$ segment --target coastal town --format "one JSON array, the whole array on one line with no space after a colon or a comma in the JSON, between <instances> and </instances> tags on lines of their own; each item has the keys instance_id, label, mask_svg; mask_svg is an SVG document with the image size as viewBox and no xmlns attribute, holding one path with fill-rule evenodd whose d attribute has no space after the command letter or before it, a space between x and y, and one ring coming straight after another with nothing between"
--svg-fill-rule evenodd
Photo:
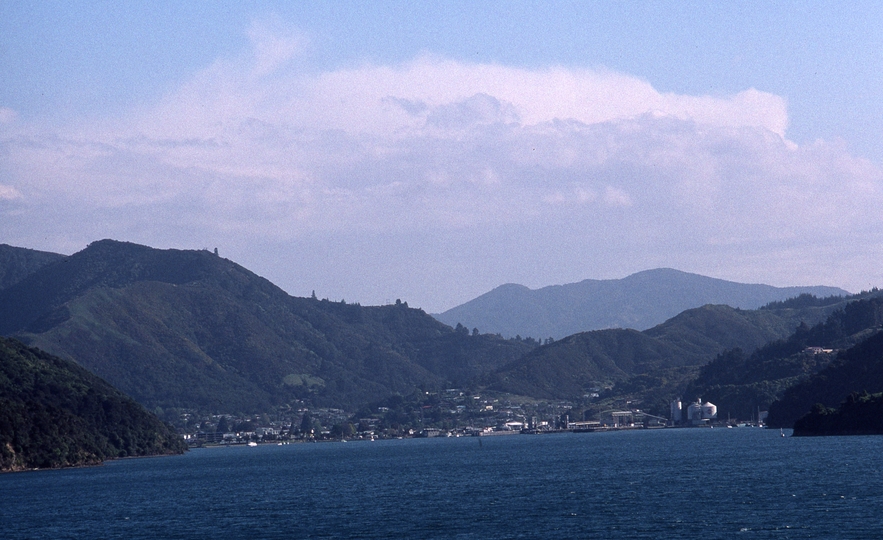
<instances>
[{"instance_id":1,"label":"coastal town","mask_svg":"<svg viewBox=\"0 0 883 540\"><path fill-rule=\"evenodd\" d=\"M211 415L199 418L192 413L182 413L177 427L182 436L192 446L250 444L286 444L295 442L346 441L412 438L494 436L525 434L582 433L618 430L687 427L731 427L762 426L766 411L759 411L758 417L749 421L718 418L717 407L708 401L682 404L680 400L672 401L670 418L653 415L626 402L619 408L602 411L595 420L574 404L562 401L522 401L471 394L459 389L447 389L440 392L426 392L409 400L400 397L372 410L365 408L354 415L338 408L305 407L279 411L274 415Z\"/></svg>"}]
</instances>

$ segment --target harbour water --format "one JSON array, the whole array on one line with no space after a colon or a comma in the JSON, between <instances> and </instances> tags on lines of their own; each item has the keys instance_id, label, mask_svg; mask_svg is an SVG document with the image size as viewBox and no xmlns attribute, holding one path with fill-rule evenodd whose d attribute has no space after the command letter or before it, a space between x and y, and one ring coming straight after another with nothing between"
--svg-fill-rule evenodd
<instances>
[{"instance_id":1,"label":"harbour water","mask_svg":"<svg viewBox=\"0 0 883 540\"><path fill-rule=\"evenodd\" d=\"M199 449L178 457L122 460L91 468L0 475L0 539L60 538L580 538L876 538L883 528L883 437L791 438L772 430L737 428L733 429L678 429L482 438L444 438Z\"/></svg>"}]
</instances>

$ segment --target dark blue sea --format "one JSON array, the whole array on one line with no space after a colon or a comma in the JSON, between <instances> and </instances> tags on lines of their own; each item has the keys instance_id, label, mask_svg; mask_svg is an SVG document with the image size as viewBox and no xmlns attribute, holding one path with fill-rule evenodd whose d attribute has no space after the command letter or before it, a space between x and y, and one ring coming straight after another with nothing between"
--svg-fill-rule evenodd
<instances>
[{"instance_id":1,"label":"dark blue sea","mask_svg":"<svg viewBox=\"0 0 883 540\"><path fill-rule=\"evenodd\" d=\"M883 534L883 437L791 438L769 429L736 428L732 429L676 429L577 434L467 438L447 438L197 449L182 456L114 461L100 467L0 475L0 538L255 538L608 538L699 539L880 538Z\"/></svg>"}]
</instances>

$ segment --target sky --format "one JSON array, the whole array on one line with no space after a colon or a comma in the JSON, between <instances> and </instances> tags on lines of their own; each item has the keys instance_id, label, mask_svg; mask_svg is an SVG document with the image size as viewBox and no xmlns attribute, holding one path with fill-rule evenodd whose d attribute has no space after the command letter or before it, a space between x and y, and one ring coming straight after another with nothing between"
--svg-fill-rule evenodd
<instances>
[{"instance_id":1,"label":"sky","mask_svg":"<svg viewBox=\"0 0 883 540\"><path fill-rule=\"evenodd\" d=\"M0 0L0 243L68 254L106 237L164 248L211 249L272 281L291 294L375 305L401 300L432 313L444 311L508 282L535 288L590 279L613 279L651 268L666 267L746 283L839 286L853 293L883 285L883 31L883 4L876 2L370 2L18 2Z\"/></svg>"}]
</instances>

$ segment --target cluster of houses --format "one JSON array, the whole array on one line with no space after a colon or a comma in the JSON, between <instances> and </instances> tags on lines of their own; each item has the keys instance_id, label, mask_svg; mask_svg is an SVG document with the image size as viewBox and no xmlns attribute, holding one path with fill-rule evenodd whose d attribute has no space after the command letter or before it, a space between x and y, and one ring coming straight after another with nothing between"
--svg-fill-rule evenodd
<instances>
[{"instance_id":1,"label":"cluster of houses","mask_svg":"<svg viewBox=\"0 0 883 540\"><path fill-rule=\"evenodd\" d=\"M469 394L455 388L434 393L426 392L425 401L410 404L409 419L390 423L390 415L396 412L381 406L370 416L356 419L341 409L304 408L289 411L283 419L272 421L264 415L257 417L236 418L228 415L218 415L204 420L196 425L197 429L183 435L192 444L244 444L270 442L417 437L485 436L524 433L540 433L564 431L587 431L672 426L707 426L716 422L718 411L713 403L698 400L685 407L680 400L671 401L671 416L665 419L634 408L603 411L597 420L571 419L572 406L566 402L521 403Z\"/></svg>"}]
</instances>

